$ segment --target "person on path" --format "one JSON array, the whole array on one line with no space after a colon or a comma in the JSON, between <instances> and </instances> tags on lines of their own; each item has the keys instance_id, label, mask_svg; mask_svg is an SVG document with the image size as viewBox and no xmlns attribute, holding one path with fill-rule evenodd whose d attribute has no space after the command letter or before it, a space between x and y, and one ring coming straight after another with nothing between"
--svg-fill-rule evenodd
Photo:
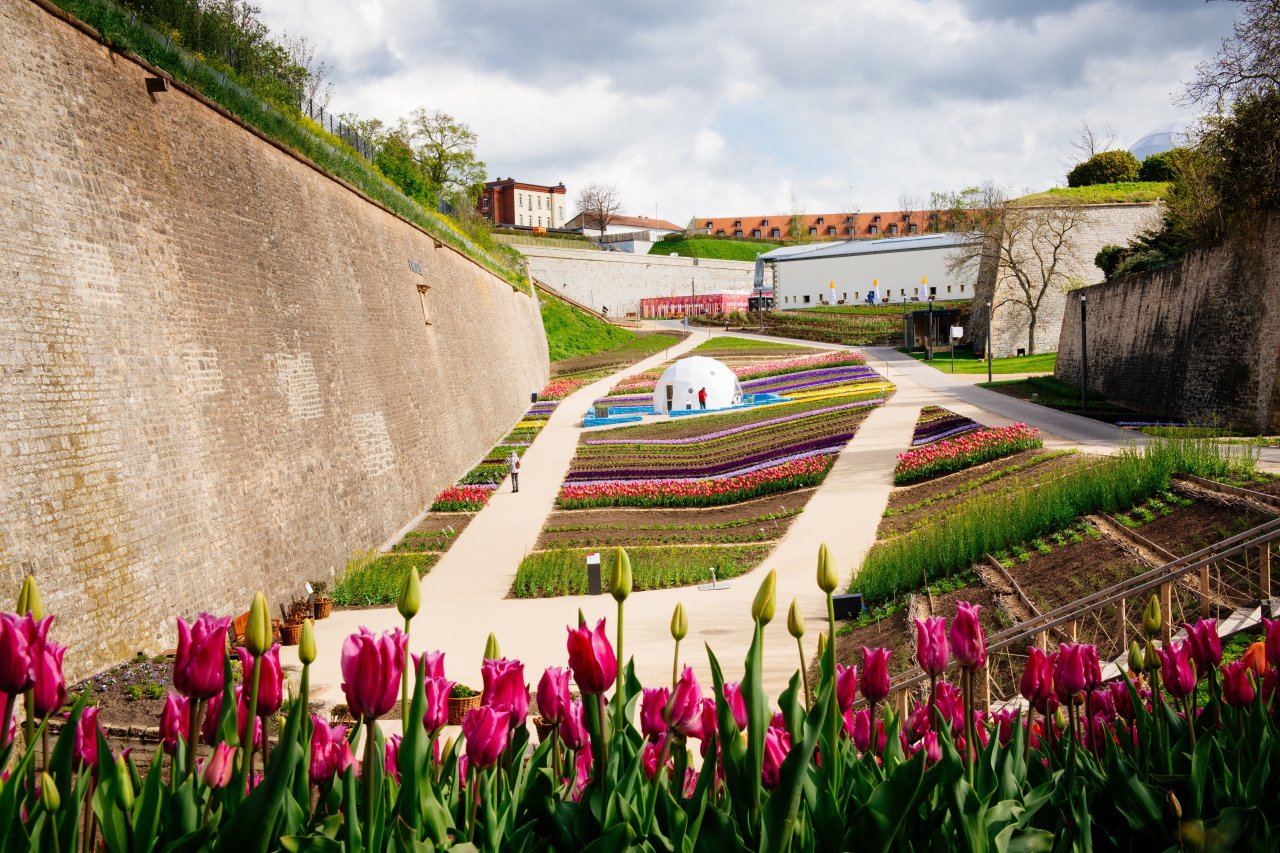
<instances>
[{"instance_id":1,"label":"person on path","mask_svg":"<svg viewBox=\"0 0 1280 853\"><path fill-rule=\"evenodd\" d=\"M514 448L510 453L507 459L507 463L509 467L512 484L512 493L519 492L518 481L520 466L520 459Z\"/></svg>"},{"instance_id":2,"label":"person on path","mask_svg":"<svg viewBox=\"0 0 1280 853\"><path fill-rule=\"evenodd\" d=\"M700 409L704 410L706 409L707 393L705 387L702 387L698 392L698 400Z\"/></svg>"}]
</instances>

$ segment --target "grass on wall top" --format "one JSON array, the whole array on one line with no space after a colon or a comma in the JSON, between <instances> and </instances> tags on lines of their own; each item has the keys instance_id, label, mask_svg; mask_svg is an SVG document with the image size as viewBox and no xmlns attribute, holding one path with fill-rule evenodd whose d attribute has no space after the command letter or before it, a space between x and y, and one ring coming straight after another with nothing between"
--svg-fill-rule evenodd
<instances>
[{"instance_id":1,"label":"grass on wall top","mask_svg":"<svg viewBox=\"0 0 1280 853\"><path fill-rule=\"evenodd\" d=\"M1058 201L1073 201L1084 204L1128 203L1148 203L1164 198L1172 184L1168 182L1120 182L1072 188L1055 188L1020 198L1017 203L1030 205Z\"/></svg>"},{"instance_id":2,"label":"grass on wall top","mask_svg":"<svg viewBox=\"0 0 1280 853\"><path fill-rule=\"evenodd\" d=\"M707 237L686 237L679 239L669 239L656 242L649 250L649 254L665 256L675 253L684 257L689 257L754 262L757 256L778 247L779 243L754 242Z\"/></svg>"},{"instance_id":3,"label":"grass on wall top","mask_svg":"<svg viewBox=\"0 0 1280 853\"><path fill-rule=\"evenodd\" d=\"M549 357L552 363L568 358L600 352L627 344L636 339L636 334L626 329L614 326L582 311L562 300L550 295L539 293L542 320L548 341Z\"/></svg>"}]
</instances>

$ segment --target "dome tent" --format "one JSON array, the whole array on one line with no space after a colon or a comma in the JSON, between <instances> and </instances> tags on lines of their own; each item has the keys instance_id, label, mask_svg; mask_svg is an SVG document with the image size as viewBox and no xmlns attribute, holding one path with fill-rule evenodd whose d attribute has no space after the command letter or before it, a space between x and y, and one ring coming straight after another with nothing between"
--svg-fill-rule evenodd
<instances>
[{"instance_id":1,"label":"dome tent","mask_svg":"<svg viewBox=\"0 0 1280 853\"><path fill-rule=\"evenodd\" d=\"M698 392L705 387L707 398L707 409L721 409L741 404L742 400L742 389L736 375L722 362L704 356L692 356L678 361L666 369L656 384L653 399L654 412L665 415L671 411L699 410Z\"/></svg>"},{"instance_id":2,"label":"dome tent","mask_svg":"<svg viewBox=\"0 0 1280 853\"><path fill-rule=\"evenodd\" d=\"M1191 142L1197 123L1195 119L1184 119L1160 126L1151 130L1145 134L1128 149L1140 161L1153 154L1168 151L1176 147L1185 146Z\"/></svg>"}]
</instances>

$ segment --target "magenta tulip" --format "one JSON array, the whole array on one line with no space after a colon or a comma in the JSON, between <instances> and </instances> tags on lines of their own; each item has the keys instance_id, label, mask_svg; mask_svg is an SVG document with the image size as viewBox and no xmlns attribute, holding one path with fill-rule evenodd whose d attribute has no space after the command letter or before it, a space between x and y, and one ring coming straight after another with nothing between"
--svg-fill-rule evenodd
<instances>
[{"instance_id":1,"label":"magenta tulip","mask_svg":"<svg viewBox=\"0 0 1280 853\"><path fill-rule=\"evenodd\" d=\"M417 670L427 679L445 679L444 661L445 653L440 651L432 651L413 657Z\"/></svg>"},{"instance_id":2,"label":"magenta tulip","mask_svg":"<svg viewBox=\"0 0 1280 853\"><path fill-rule=\"evenodd\" d=\"M63 658L67 649L59 644L49 641L41 644L38 657L35 683L32 690L35 716L41 718L51 715L64 706L67 694L65 678L63 672Z\"/></svg>"},{"instance_id":3,"label":"magenta tulip","mask_svg":"<svg viewBox=\"0 0 1280 853\"><path fill-rule=\"evenodd\" d=\"M1085 675L1085 684L1086 690L1094 690L1102 686L1100 657L1096 646L1091 644L1084 644L1080 646Z\"/></svg>"},{"instance_id":4,"label":"magenta tulip","mask_svg":"<svg viewBox=\"0 0 1280 853\"><path fill-rule=\"evenodd\" d=\"M201 726L200 736L205 745L213 746L220 741L219 729L222 710L222 693L209 700L207 712ZM248 693L242 685L237 685L234 692L237 734L243 744L248 738L250 730L249 725ZM262 719L254 716L252 734L253 739L252 746L257 749L262 744Z\"/></svg>"},{"instance_id":5,"label":"magenta tulip","mask_svg":"<svg viewBox=\"0 0 1280 853\"><path fill-rule=\"evenodd\" d=\"M748 716L740 682L728 682L723 685L724 697L730 709L735 723L740 731L745 731L748 724Z\"/></svg>"},{"instance_id":6,"label":"magenta tulip","mask_svg":"<svg viewBox=\"0 0 1280 853\"><path fill-rule=\"evenodd\" d=\"M946 633L946 620L942 617L928 617L923 620L915 620L917 639L917 662L925 673L934 678L941 676L946 670L949 659L949 652Z\"/></svg>"},{"instance_id":7,"label":"magenta tulip","mask_svg":"<svg viewBox=\"0 0 1280 853\"><path fill-rule=\"evenodd\" d=\"M949 637L952 653L961 667L972 670L980 668L986 664L987 656L985 634L979 619L981 605L972 605L967 602L958 602L956 614L952 622Z\"/></svg>"},{"instance_id":8,"label":"magenta tulip","mask_svg":"<svg viewBox=\"0 0 1280 853\"><path fill-rule=\"evenodd\" d=\"M702 700L698 726L699 730L697 737L701 739L700 753L704 758L707 754L712 742L718 734L718 719L716 703L714 697L707 697Z\"/></svg>"},{"instance_id":9,"label":"magenta tulip","mask_svg":"<svg viewBox=\"0 0 1280 853\"><path fill-rule=\"evenodd\" d=\"M398 783L400 779L398 764L398 758L399 748L402 741L402 735L392 735L385 740L384 751L384 768L386 775Z\"/></svg>"},{"instance_id":10,"label":"magenta tulip","mask_svg":"<svg viewBox=\"0 0 1280 853\"><path fill-rule=\"evenodd\" d=\"M1079 703L1088 681L1087 665L1083 645L1063 643L1057 654L1053 676L1057 699L1064 704Z\"/></svg>"},{"instance_id":11,"label":"magenta tulip","mask_svg":"<svg viewBox=\"0 0 1280 853\"><path fill-rule=\"evenodd\" d=\"M584 624L575 629L569 627L567 646L570 666L576 683L584 695L595 695L604 693L616 682L618 667L614 652L605 632L605 620L601 619L593 632Z\"/></svg>"},{"instance_id":12,"label":"magenta tulip","mask_svg":"<svg viewBox=\"0 0 1280 853\"><path fill-rule=\"evenodd\" d=\"M366 720L376 719L391 710L399 696L408 637L398 628L375 635L363 626L358 633L348 636L342 645L341 658L342 687L350 713Z\"/></svg>"},{"instance_id":13,"label":"magenta tulip","mask_svg":"<svg viewBox=\"0 0 1280 853\"><path fill-rule=\"evenodd\" d=\"M347 741L347 727L342 725L331 726L318 715L312 715L312 730L310 765L310 780L312 784L322 787L329 784L340 769L344 770L354 759Z\"/></svg>"},{"instance_id":14,"label":"magenta tulip","mask_svg":"<svg viewBox=\"0 0 1280 853\"><path fill-rule=\"evenodd\" d=\"M1268 663L1273 667L1280 668L1280 619L1272 620L1264 617L1263 621L1265 632L1265 656Z\"/></svg>"},{"instance_id":15,"label":"magenta tulip","mask_svg":"<svg viewBox=\"0 0 1280 853\"><path fill-rule=\"evenodd\" d=\"M701 711L702 696L700 688L691 668L686 666L677 682L667 706L664 717L669 727L684 736L697 738L702 736Z\"/></svg>"},{"instance_id":16,"label":"magenta tulip","mask_svg":"<svg viewBox=\"0 0 1280 853\"><path fill-rule=\"evenodd\" d=\"M491 706L483 706L467 711L462 723L462 732L466 740L466 752L470 766L481 768L492 767L506 748L510 729L510 712L500 711Z\"/></svg>"},{"instance_id":17,"label":"magenta tulip","mask_svg":"<svg viewBox=\"0 0 1280 853\"><path fill-rule=\"evenodd\" d=\"M777 787L779 780L781 767L791 747L790 735L783 729L769 728L765 731L764 746L764 755L762 769L762 781L765 788L771 790Z\"/></svg>"},{"instance_id":18,"label":"magenta tulip","mask_svg":"<svg viewBox=\"0 0 1280 853\"><path fill-rule=\"evenodd\" d=\"M667 730L665 711L670 698L670 690L664 686L659 688L642 688L642 694L640 716L641 730L643 735L651 740L661 737Z\"/></svg>"},{"instance_id":19,"label":"magenta tulip","mask_svg":"<svg viewBox=\"0 0 1280 853\"><path fill-rule=\"evenodd\" d=\"M1201 675L1206 676L1221 663L1222 655L1221 643L1217 630L1215 619L1201 619L1194 624L1185 626L1191 657L1196 665L1197 672Z\"/></svg>"},{"instance_id":20,"label":"magenta tulip","mask_svg":"<svg viewBox=\"0 0 1280 853\"><path fill-rule=\"evenodd\" d=\"M873 650L863 646L863 664L859 687L864 697L873 705L882 701L889 695L890 683L888 669L888 660L891 653L889 649L881 647Z\"/></svg>"},{"instance_id":21,"label":"magenta tulip","mask_svg":"<svg viewBox=\"0 0 1280 853\"><path fill-rule=\"evenodd\" d=\"M96 768L98 761L98 741L99 729L98 720L99 708L95 706L87 706L82 711L75 732L73 755L78 768Z\"/></svg>"},{"instance_id":22,"label":"magenta tulip","mask_svg":"<svg viewBox=\"0 0 1280 853\"><path fill-rule=\"evenodd\" d=\"M991 716L991 720L994 722L1001 746L1008 746L1012 739L1014 717L1017 712L1012 708L1005 708L995 712Z\"/></svg>"},{"instance_id":23,"label":"magenta tulip","mask_svg":"<svg viewBox=\"0 0 1280 853\"><path fill-rule=\"evenodd\" d=\"M647 740L642 751L642 767L647 778L652 780L656 773L658 768L659 748L658 744L651 740Z\"/></svg>"},{"instance_id":24,"label":"magenta tulip","mask_svg":"<svg viewBox=\"0 0 1280 853\"><path fill-rule=\"evenodd\" d=\"M545 670L538 686L536 696L539 713L545 722L557 725L568 712L570 701L568 670L558 667L550 667Z\"/></svg>"},{"instance_id":25,"label":"magenta tulip","mask_svg":"<svg viewBox=\"0 0 1280 853\"><path fill-rule=\"evenodd\" d=\"M865 752L870 748L871 742L870 712L868 708L856 711L850 710L844 714L845 729L851 736L855 746L859 752Z\"/></svg>"},{"instance_id":26,"label":"magenta tulip","mask_svg":"<svg viewBox=\"0 0 1280 853\"><path fill-rule=\"evenodd\" d=\"M931 714L931 706L927 703L922 703L915 706L907 717L906 723L903 729L903 734L907 741L913 743L919 740L932 727Z\"/></svg>"},{"instance_id":27,"label":"magenta tulip","mask_svg":"<svg viewBox=\"0 0 1280 853\"><path fill-rule=\"evenodd\" d=\"M1106 687L1110 695L1110 701L1115 713L1131 722L1135 717L1135 709L1127 681L1111 681Z\"/></svg>"},{"instance_id":28,"label":"magenta tulip","mask_svg":"<svg viewBox=\"0 0 1280 853\"><path fill-rule=\"evenodd\" d=\"M274 644L261 658L258 699L255 713L259 716L269 716L277 713L282 706L284 697L283 674L279 660L280 644ZM255 660L251 652L245 646L238 646L235 650L241 660L243 684L252 686Z\"/></svg>"},{"instance_id":29,"label":"magenta tulip","mask_svg":"<svg viewBox=\"0 0 1280 853\"><path fill-rule=\"evenodd\" d=\"M205 760L202 778L205 784L211 788L219 789L224 787L230 782L234 767L235 748L225 743L220 743L215 746L211 755Z\"/></svg>"},{"instance_id":30,"label":"magenta tulip","mask_svg":"<svg viewBox=\"0 0 1280 853\"><path fill-rule=\"evenodd\" d=\"M1245 662L1238 660L1222 667L1223 681L1223 697L1227 704L1237 708L1243 708L1252 704L1256 695L1249 667Z\"/></svg>"},{"instance_id":31,"label":"magenta tulip","mask_svg":"<svg viewBox=\"0 0 1280 853\"><path fill-rule=\"evenodd\" d=\"M1171 643L1167 648L1158 651L1161 662L1161 677L1167 691L1176 698L1185 698L1195 690L1196 676L1191 657L1191 651L1188 642Z\"/></svg>"},{"instance_id":32,"label":"magenta tulip","mask_svg":"<svg viewBox=\"0 0 1280 853\"><path fill-rule=\"evenodd\" d=\"M581 750L589 746L589 738L583 719L584 712L583 703L575 699L571 704L567 713L560 723L559 728L560 737L569 750Z\"/></svg>"},{"instance_id":33,"label":"magenta tulip","mask_svg":"<svg viewBox=\"0 0 1280 853\"><path fill-rule=\"evenodd\" d=\"M965 720L963 695L959 688L949 682L939 682L935 694L935 706L944 719L951 724L953 735L958 735L964 732Z\"/></svg>"},{"instance_id":34,"label":"magenta tulip","mask_svg":"<svg viewBox=\"0 0 1280 853\"><path fill-rule=\"evenodd\" d=\"M434 677L425 679L424 684L425 711L422 724L428 733L435 734L448 723L448 701L454 682L438 677Z\"/></svg>"},{"instance_id":35,"label":"magenta tulip","mask_svg":"<svg viewBox=\"0 0 1280 853\"><path fill-rule=\"evenodd\" d=\"M482 665L482 674L483 686L481 704L509 714L509 720L512 725L522 725L526 720L529 703L528 688L524 678L523 662L502 658L497 660L485 660Z\"/></svg>"},{"instance_id":36,"label":"magenta tulip","mask_svg":"<svg viewBox=\"0 0 1280 853\"><path fill-rule=\"evenodd\" d=\"M32 688L36 681L42 655L42 651L53 617L49 616L37 622L29 613L21 617L11 613L0 613L0 693L16 695Z\"/></svg>"},{"instance_id":37,"label":"magenta tulip","mask_svg":"<svg viewBox=\"0 0 1280 853\"><path fill-rule=\"evenodd\" d=\"M838 708L841 713L849 710L852 706L856 696L858 677L858 668L854 666L845 666L837 663L836 675L835 692Z\"/></svg>"},{"instance_id":38,"label":"magenta tulip","mask_svg":"<svg viewBox=\"0 0 1280 853\"><path fill-rule=\"evenodd\" d=\"M1028 659L1020 683L1020 693L1035 709L1043 710L1044 702L1054 693L1053 669L1045 652L1037 647L1028 647Z\"/></svg>"},{"instance_id":39,"label":"magenta tulip","mask_svg":"<svg viewBox=\"0 0 1280 853\"><path fill-rule=\"evenodd\" d=\"M933 731L927 731L923 737L923 748L925 752L927 764L935 764L941 760L941 750L937 733ZM958 748L963 750L963 746Z\"/></svg>"},{"instance_id":40,"label":"magenta tulip","mask_svg":"<svg viewBox=\"0 0 1280 853\"><path fill-rule=\"evenodd\" d=\"M207 700L221 693L224 686L224 663L227 645L226 633L230 625L230 618L217 618L207 613L202 613L190 624L181 619L177 619L178 641L174 664L173 680L174 688L188 698Z\"/></svg>"},{"instance_id":41,"label":"magenta tulip","mask_svg":"<svg viewBox=\"0 0 1280 853\"><path fill-rule=\"evenodd\" d=\"M190 717L190 702L185 696L169 691L160 719L159 734L165 752L172 754L176 751L176 747L179 740L188 741L189 737Z\"/></svg>"}]
</instances>

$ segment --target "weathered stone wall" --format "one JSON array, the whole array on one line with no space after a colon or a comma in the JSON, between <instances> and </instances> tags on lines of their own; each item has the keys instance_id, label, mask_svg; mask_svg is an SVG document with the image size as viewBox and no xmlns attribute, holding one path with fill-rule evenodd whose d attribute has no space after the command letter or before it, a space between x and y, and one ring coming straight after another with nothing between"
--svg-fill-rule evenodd
<instances>
[{"instance_id":1,"label":"weathered stone wall","mask_svg":"<svg viewBox=\"0 0 1280 853\"><path fill-rule=\"evenodd\" d=\"M1180 265L1090 287L1072 294L1061 331L1056 376L1077 386L1080 381L1080 297L1086 297L1087 349L1090 388L1115 401L1157 415L1203 423L1214 420L1250 432L1280 433L1280 216L1274 216L1257 234L1234 237L1220 247L1193 253Z\"/></svg>"},{"instance_id":2,"label":"weathered stone wall","mask_svg":"<svg viewBox=\"0 0 1280 853\"><path fill-rule=\"evenodd\" d=\"M589 251L527 246L518 246L519 250L527 256L529 273L553 289L598 310L607 305L611 317L623 316L629 312L638 312L641 298L684 295L690 292L691 280L700 294L720 290L752 290L755 263L711 259L629 254L618 252Z\"/></svg>"},{"instance_id":3,"label":"weathered stone wall","mask_svg":"<svg viewBox=\"0 0 1280 853\"><path fill-rule=\"evenodd\" d=\"M1103 272L1093 263L1097 252L1107 244L1124 245L1136 235L1159 225L1162 209L1160 203L1088 205L1086 223L1076 230L1064 267L1067 278L1082 286L1103 281ZM1014 356L1019 348L1028 348L1030 314L1023 305L1007 301L1019 289L1002 268L996 276L987 271L979 279L974 300L975 348L985 348L986 330L986 304L994 300L996 307L992 321L991 335L994 357ZM1052 352L1058 340L1068 295L1067 289L1051 288L1044 296L1037 316L1035 338L1037 352Z\"/></svg>"},{"instance_id":4,"label":"weathered stone wall","mask_svg":"<svg viewBox=\"0 0 1280 853\"><path fill-rule=\"evenodd\" d=\"M175 615L241 612L259 587L277 602L300 593L303 580L332 575L356 549L375 548L426 507L435 493L479 458L519 417L548 374L547 348L535 301L468 260L179 89L148 96L147 69L107 49L29 0L0 0L0 366L0 595L12 595L25 571L38 574L59 641L73 645L67 665L78 674L139 651L171 646ZM427 283L431 325L425 324L417 285Z\"/></svg>"}]
</instances>

